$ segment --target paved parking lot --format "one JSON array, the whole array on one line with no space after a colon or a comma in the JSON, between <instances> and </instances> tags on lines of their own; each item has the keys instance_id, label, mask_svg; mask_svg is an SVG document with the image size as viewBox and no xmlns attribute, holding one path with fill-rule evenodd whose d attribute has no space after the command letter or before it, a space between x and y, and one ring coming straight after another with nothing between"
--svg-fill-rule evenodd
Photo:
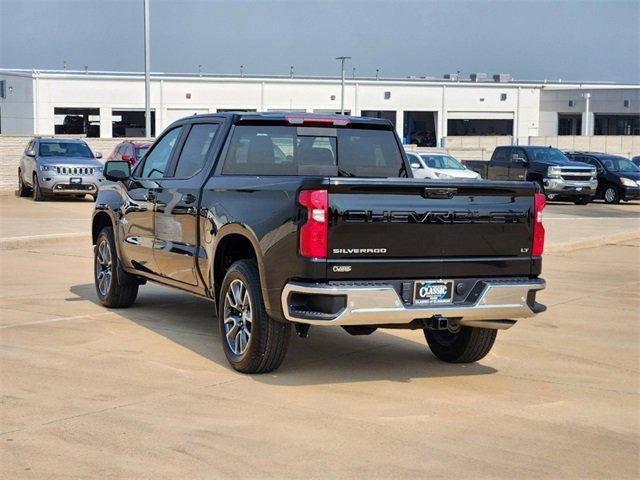
<instances>
[{"instance_id":1,"label":"paved parking lot","mask_svg":"<svg viewBox=\"0 0 640 480\"><path fill-rule=\"evenodd\" d=\"M539 298L551 308L545 313L499 334L494 350L476 365L449 365L438 362L429 352L420 331L379 331L368 337L352 337L339 329L312 329L308 339L293 338L290 353L278 373L260 376L241 376L227 367L210 302L153 284L144 287L133 309L107 311L96 303L91 270L91 248L85 238L70 239L64 243L0 250L0 379L2 402L0 425L0 460L5 478L206 478L440 477L503 477L638 478L640 456L639 377L640 331L640 243L637 239L545 256L544 275L550 287ZM638 206L552 205L546 213L549 236L558 230L549 223L588 222L565 218L614 217L637 223ZM38 212L64 204L37 204Z\"/></svg>"}]
</instances>

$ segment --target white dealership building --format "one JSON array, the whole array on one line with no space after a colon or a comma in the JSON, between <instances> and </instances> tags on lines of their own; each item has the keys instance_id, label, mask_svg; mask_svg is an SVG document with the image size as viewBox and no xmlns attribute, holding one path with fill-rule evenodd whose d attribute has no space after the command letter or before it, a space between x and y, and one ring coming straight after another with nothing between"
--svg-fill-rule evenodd
<instances>
[{"instance_id":1,"label":"white dealership building","mask_svg":"<svg viewBox=\"0 0 640 480\"><path fill-rule=\"evenodd\" d=\"M532 136L585 135L640 135L640 84L631 85L585 82L517 81L505 75L472 74L468 80L454 74L442 79L422 78L347 78L345 86L345 111L352 115L370 116L391 119L404 142L426 146L443 146L448 136L511 136L514 142L525 143ZM43 135L66 134L108 138L142 136L144 132L144 77L142 73L3 70L0 74L0 133L11 135ZM341 81L334 77L189 75L152 73L151 80L152 133L160 132L173 121L184 116L225 111L282 111L336 113L340 111Z\"/></svg>"}]
</instances>

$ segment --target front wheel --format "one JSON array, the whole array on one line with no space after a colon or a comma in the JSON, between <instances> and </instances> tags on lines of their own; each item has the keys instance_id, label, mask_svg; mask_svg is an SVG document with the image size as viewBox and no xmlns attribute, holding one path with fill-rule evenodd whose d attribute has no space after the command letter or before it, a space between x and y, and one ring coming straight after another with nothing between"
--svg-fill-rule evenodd
<instances>
[{"instance_id":1,"label":"front wheel","mask_svg":"<svg viewBox=\"0 0 640 480\"><path fill-rule=\"evenodd\" d=\"M131 276L122 269L117 253L115 245L115 240L112 227L104 227L98 235L95 247L94 256L94 276L97 296L102 304L110 308L123 308L131 306L134 303L137 296L139 285L135 277Z\"/></svg>"},{"instance_id":2,"label":"front wheel","mask_svg":"<svg viewBox=\"0 0 640 480\"><path fill-rule=\"evenodd\" d=\"M21 197L27 197L31 194L30 190L24 182L23 179L21 170L19 168L18 173L18 195Z\"/></svg>"},{"instance_id":3,"label":"front wheel","mask_svg":"<svg viewBox=\"0 0 640 480\"><path fill-rule=\"evenodd\" d=\"M617 189L618 188L616 188L612 186L608 186L605 191L603 197L606 203L613 204L619 203L620 201L620 195Z\"/></svg>"},{"instance_id":4,"label":"front wheel","mask_svg":"<svg viewBox=\"0 0 640 480\"><path fill-rule=\"evenodd\" d=\"M288 346L291 328L290 324L276 321L267 316L264 305L257 266L255 260L239 260L231 265L223 280L218 303L218 319L224 351L227 359L234 369L244 373L266 373L277 369L284 359Z\"/></svg>"},{"instance_id":5,"label":"front wheel","mask_svg":"<svg viewBox=\"0 0 640 480\"><path fill-rule=\"evenodd\" d=\"M43 201L46 199L45 196L41 190L39 183L39 181L35 172L33 175L33 189L32 187L33 195L33 200L39 202L39 201Z\"/></svg>"},{"instance_id":6,"label":"front wheel","mask_svg":"<svg viewBox=\"0 0 640 480\"><path fill-rule=\"evenodd\" d=\"M459 331L454 333L447 330L424 330L424 334L430 349L437 358L446 362L453 363L470 363L478 361L487 355L491 349L495 341L497 334L497 330L472 327L461 327Z\"/></svg>"}]
</instances>

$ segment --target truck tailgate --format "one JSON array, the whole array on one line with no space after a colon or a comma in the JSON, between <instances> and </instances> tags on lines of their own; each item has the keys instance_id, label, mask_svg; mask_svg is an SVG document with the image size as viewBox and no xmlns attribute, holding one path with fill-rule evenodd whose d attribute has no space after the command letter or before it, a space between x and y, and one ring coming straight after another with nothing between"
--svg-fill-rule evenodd
<instances>
[{"instance_id":1,"label":"truck tailgate","mask_svg":"<svg viewBox=\"0 0 640 480\"><path fill-rule=\"evenodd\" d=\"M331 179L329 190L330 221L328 235L328 264L327 274L329 278L376 278L383 272L382 278L458 277L481 275L506 276L534 275L535 263L531 256L533 228L533 196L535 192L533 184L522 182L465 182L412 179L363 179L342 177Z\"/></svg>"}]
</instances>

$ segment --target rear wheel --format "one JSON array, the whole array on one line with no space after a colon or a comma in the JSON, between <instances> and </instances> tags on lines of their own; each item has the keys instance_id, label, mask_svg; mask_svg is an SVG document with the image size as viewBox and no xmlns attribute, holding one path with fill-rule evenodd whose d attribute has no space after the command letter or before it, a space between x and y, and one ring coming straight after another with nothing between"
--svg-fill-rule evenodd
<instances>
[{"instance_id":1,"label":"rear wheel","mask_svg":"<svg viewBox=\"0 0 640 480\"><path fill-rule=\"evenodd\" d=\"M232 264L225 276L221 289L218 305L218 318L224 352L230 364L237 370L244 373L266 373L277 369L281 364L286 354L290 337L291 325L273 320L267 316L261 291L258 270L254 260L239 260Z\"/></svg>"},{"instance_id":2,"label":"rear wheel","mask_svg":"<svg viewBox=\"0 0 640 480\"><path fill-rule=\"evenodd\" d=\"M139 284L135 277L125 272L122 268L116 251L114 235L112 227L104 227L99 234L97 238L94 254L94 276L97 295L101 303L106 306L112 308L122 308L131 306L134 302L137 296Z\"/></svg>"},{"instance_id":3,"label":"rear wheel","mask_svg":"<svg viewBox=\"0 0 640 480\"><path fill-rule=\"evenodd\" d=\"M24 183L21 170L19 168L18 173L18 193L20 197L26 197L30 195L31 193L29 187Z\"/></svg>"},{"instance_id":4,"label":"rear wheel","mask_svg":"<svg viewBox=\"0 0 640 480\"><path fill-rule=\"evenodd\" d=\"M42 193L36 173L34 173L33 176L33 189L32 187L33 199L35 201L44 201L46 196Z\"/></svg>"},{"instance_id":5,"label":"rear wheel","mask_svg":"<svg viewBox=\"0 0 640 480\"><path fill-rule=\"evenodd\" d=\"M608 186L605 190L603 196L604 199L606 203L612 204L619 203L620 201L620 195L618 189L613 186Z\"/></svg>"},{"instance_id":6,"label":"rear wheel","mask_svg":"<svg viewBox=\"0 0 640 480\"><path fill-rule=\"evenodd\" d=\"M472 327L461 327L459 331L455 333L445 330L424 330L424 334L430 349L437 358L444 361L452 363L469 363L478 361L487 355L493 346L497 334L497 330Z\"/></svg>"}]
</instances>

